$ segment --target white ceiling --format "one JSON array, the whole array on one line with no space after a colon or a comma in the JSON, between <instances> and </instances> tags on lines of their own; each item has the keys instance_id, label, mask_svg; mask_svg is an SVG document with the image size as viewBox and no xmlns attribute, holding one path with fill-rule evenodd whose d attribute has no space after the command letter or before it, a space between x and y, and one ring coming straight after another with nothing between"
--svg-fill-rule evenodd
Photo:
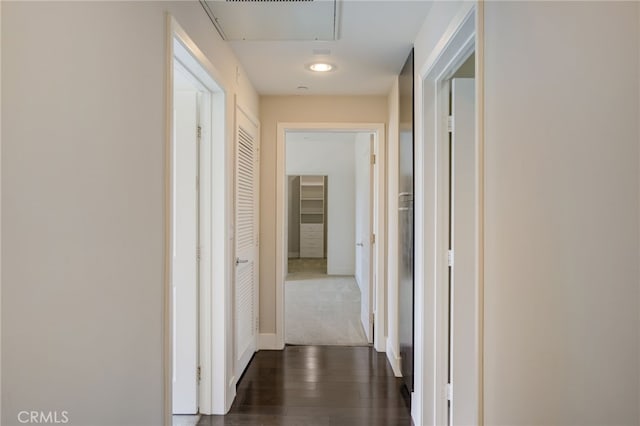
<instances>
[{"instance_id":1,"label":"white ceiling","mask_svg":"<svg viewBox=\"0 0 640 426\"><path fill-rule=\"evenodd\" d=\"M257 91L264 95L348 95L387 94L394 77L399 73L410 50L413 42L433 2L425 0L343 0L338 2L338 41L229 41L232 47ZM326 73L313 73L304 67L315 60L325 60L337 66L336 70ZM317 50L328 50L329 54L318 54ZM309 90L300 90L297 86L306 86ZM273 28L273 21L268 25Z\"/></svg>"}]
</instances>

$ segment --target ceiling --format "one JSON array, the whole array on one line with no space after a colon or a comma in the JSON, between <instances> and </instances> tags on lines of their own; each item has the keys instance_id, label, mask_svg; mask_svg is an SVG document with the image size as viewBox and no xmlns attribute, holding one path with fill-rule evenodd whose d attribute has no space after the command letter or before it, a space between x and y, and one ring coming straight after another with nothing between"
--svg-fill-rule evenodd
<instances>
[{"instance_id":1,"label":"ceiling","mask_svg":"<svg viewBox=\"0 0 640 426\"><path fill-rule=\"evenodd\" d=\"M239 5L237 10L225 12L225 19L218 18L218 24L233 33L233 37L226 37L258 93L265 95L372 95L387 94L394 78L400 71L432 3L426 0L315 0L302 3L330 3L335 5L335 35L337 40L308 40L303 29L319 27L316 20L327 21L324 13L311 14L295 13L298 31L284 40L281 33L273 33L279 28L291 29L292 13L266 13L269 5L280 8L300 3L295 1L270 0L236 1L207 0L204 5L209 7L209 14L217 6L229 7L229 3ZM337 68L327 73L314 73L305 68L308 64L319 60L329 62ZM230 29L244 27L248 21L259 27L263 21L265 28L250 31L250 36L246 38Z\"/></svg>"}]
</instances>

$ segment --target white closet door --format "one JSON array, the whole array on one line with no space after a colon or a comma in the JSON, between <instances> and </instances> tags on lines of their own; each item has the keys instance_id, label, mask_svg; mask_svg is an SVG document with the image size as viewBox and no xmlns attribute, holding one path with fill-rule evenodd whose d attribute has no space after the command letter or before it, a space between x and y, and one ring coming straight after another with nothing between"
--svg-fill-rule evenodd
<instances>
[{"instance_id":1,"label":"white closet door","mask_svg":"<svg viewBox=\"0 0 640 426\"><path fill-rule=\"evenodd\" d=\"M240 377L257 348L258 318L258 221L259 193L258 180L259 170L258 155L259 151L258 126L251 121L241 110L236 109L236 154L235 229L236 266L235 277L235 331L236 353L236 378Z\"/></svg>"},{"instance_id":2,"label":"white closet door","mask_svg":"<svg viewBox=\"0 0 640 426\"><path fill-rule=\"evenodd\" d=\"M198 234L197 220L198 198L196 185L198 162L197 139L197 93L193 91L186 92L176 91L174 95L174 111L173 196L172 274L173 310L173 363L172 394L174 414L196 414L198 410L197 398L198 386L197 378L198 350L197 332L198 328L198 269L197 256Z\"/></svg>"},{"instance_id":3,"label":"white closet door","mask_svg":"<svg viewBox=\"0 0 640 426\"><path fill-rule=\"evenodd\" d=\"M475 267L475 228L474 224L475 196L475 90L474 79L457 79L452 79L452 113L453 117L452 148L452 197L452 238L454 258L452 270L451 357L451 378L453 389L451 424L455 426L478 424L476 403L477 399L476 362L477 358L475 337L475 289L474 285Z\"/></svg>"},{"instance_id":4,"label":"white closet door","mask_svg":"<svg viewBox=\"0 0 640 426\"><path fill-rule=\"evenodd\" d=\"M371 159L372 147L372 142L369 135L361 134L356 139L356 161L355 172L356 176L355 215L356 248L355 252L356 264L356 278L361 294L361 305L360 312L362 325L369 343L373 343L373 325L371 313L373 312L373 301L371 265L372 239L371 203L372 199L372 163Z\"/></svg>"}]
</instances>

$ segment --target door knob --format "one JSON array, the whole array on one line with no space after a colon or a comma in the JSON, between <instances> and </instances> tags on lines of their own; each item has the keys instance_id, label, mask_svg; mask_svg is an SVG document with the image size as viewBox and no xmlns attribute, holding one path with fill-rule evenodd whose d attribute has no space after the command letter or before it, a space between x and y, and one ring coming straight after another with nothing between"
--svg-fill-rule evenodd
<instances>
[{"instance_id":1,"label":"door knob","mask_svg":"<svg viewBox=\"0 0 640 426\"><path fill-rule=\"evenodd\" d=\"M236 265L244 263L248 263L249 261L246 259L240 259L238 256L236 259Z\"/></svg>"}]
</instances>

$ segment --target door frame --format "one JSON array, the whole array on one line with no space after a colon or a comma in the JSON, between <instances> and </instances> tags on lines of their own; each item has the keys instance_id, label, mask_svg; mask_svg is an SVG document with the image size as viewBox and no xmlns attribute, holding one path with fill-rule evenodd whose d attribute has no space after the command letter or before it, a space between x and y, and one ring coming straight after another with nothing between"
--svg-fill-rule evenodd
<instances>
[{"instance_id":1,"label":"door frame","mask_svg":"<svg viewBox=\"0 0 640 426\"><path fill-rule=\"evenodd\" d=\"M372 246L377 249L378 245L377 236L378 232L379 214L376 214L376 207L380 205L380 191L378 187L380 180L379 174L380 168L376 167L378 151L375 135L371 134L369 142L369 157L375 156L375 161L369 161L368 175L369 197L369 204L367 207L370 215L369 228L369 235L376 235L376 239L373 243L369 238L369 252L370 256L368 268L368 275L370 280L380 272L377 268L379 259L377 256L372 253ZM370 285L369 294L369 318L376 310L377 292ZM365 331L368 337L375 341L375 333L377 326L370 320L369 329ZM386 331L383 335L384 342L380 342L386 352ZM386 328L386 304L384 304L384 325ZM386 285L381 289L386 298ZM378 207L384 209L386 214L386 205ZM386 233L386 219L383 226ZM386 270L382 270L385 274L385 284L386 282Z\"/></svg>"},{"instance_id":2,"label":"door frame","mask_svg":"<svg viewBox=\"0 0 640 426\"><path fill-rule=\"evenodd\" d=\"M227 412L235 395L235 384L231 370L233 337L228 331L232 319L230 309L233 305L230 298L232 281L230 225L232 214L233 179L229 179L229 172L233 170L232 142L228 132L233 126L233 116L227 112L233 109L232 99L227 94L229 85L218 71L179 24L173 16L167 14L165 81L166 100L165 123L165 179L164 270L163 349L162 354L164 375L163 379L164 425L172 425L172 327L171 256L173 219L172 215L173 143L173 83L174 63L178 62L199 80L210 93L210 102L205 106L207 123L203 123L200 150L200 258L199 275L200 279L199 300L199 355L201 371L201 379L199 387L199 410L201 414L223 414ZM214 205L224 207L213 209Z\"/></svg>"},{"instance_id":3,"label":"door frame","mask_svg":"<svg viewBox=\"0 0 640 426\"><path fill-rule=\"evenodd\" d=\"M375 262L377 268L375 288L370 291L370 296L375 300L374 335L374 348L379 352L384 352L386 348L385 326L386 322L386 296L385 292L386 278L385 268L386 244L386 184L384 180L386 163L386 136L384 123L341 123L277 122L276 165L276 335L259 335L259 349L283 349L285 344L284 321L284 282L287 265L286 225L285 221L286 209L286 166L285 145L287 132L369 132L375 134L376 146L376 160L378 167L377 181L375 186L378 194L376 229Z\"/></svg>"},{"instance_id":4,"label":"door frame","mask_svg":"<svg viewBox=\"0 0 640 426\"><path fill-rule=\"evenodd\" d=\"M417 425L447 425L448 340L448 184L448 133L447 129L448 107L448 80L471 52L475 50L476 108L476 135L475 139L476 161L475 187L477 196L474 210L475 236L475 294L476 318L473 332L475 340L476 375L478 387L477 414L478 424L483 425L483 268L484 144L483 113L484 19L482 2L469 2L453 20L431 54L420 67L415 77L416 97L416 187L423 189L415 193L416 218L415 281L423 285L416 285L415 304L415 374L417 378L412 396L412 418Z\"/></svg>"}]
</instances>

